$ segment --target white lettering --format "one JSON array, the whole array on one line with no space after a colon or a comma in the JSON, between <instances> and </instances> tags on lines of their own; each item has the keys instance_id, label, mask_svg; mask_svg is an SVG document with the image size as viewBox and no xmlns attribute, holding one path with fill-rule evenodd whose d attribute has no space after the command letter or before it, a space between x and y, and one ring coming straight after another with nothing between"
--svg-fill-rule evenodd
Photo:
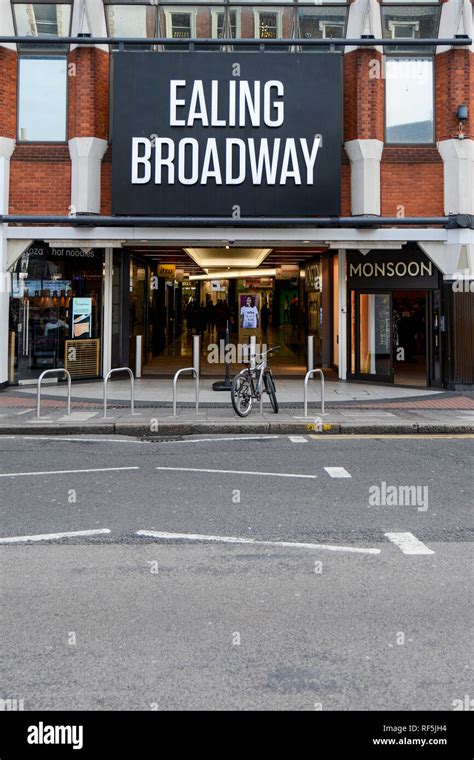
<instances>
[{"instance_id":1,"label":"white lettering","mask_svg":"<svg viewBox=\"0 0 474 760\"><path fill-rule=\"evenodd\" d=\"M307 139L305 138L300 138L300 142L304 159L305 161L307 172L307 185L314 185L314 166L319 148L320 148L321 140L320 136L316 136L313 141L311 153L309 153Z\"/></svg>"},{"instance_id":2,"label":"white lettering","mask_svg":"<svg viewBox=\"0 0 474 760\"><path fill-rule=\"evenodd\" d=\"M209 125L203 84L202 80L195 80L191 99L187 124L188 127L193 127L196 120L200 120L204 126L208 127Z\"/></svg>"},{"instance_id":3,"label":"white lettering","mask_svg":"<svg viewBox=\"0 0 474 760\"><path fill-rule=\"evenodd\" d=\"M243 139L237 138L230 138L226 140L226 184L231 185L241 184L245 181L246 173L246 145ZM239 155L238 163L239 167L239 172L237 176L233 176L233 166L234 146L237 147Z\"/></svg>"},{"instance_id":4,"label":"white lettering","mask_svg":"<svg viewBox=\"0 0 474 760\"><path fill-rule=\"evenodd\" d=\"M256 155L255 142L254 138L250 138L248 142L250 163L253 184L258 185L262 184L262 175L265 166L266 181L270 185L276 184L276 176L281 140L280 138L276 138L273 145L273 154L270 162L268 139L263 137L260 143L260 149L257 161Z\"/></svg>"},{"instance_id":5,"label":"white lettering","mask_svg":"<svg viewBox=\"0 0 474 760\"><path fill-rule=\"evenodd\" d=\"M283 156L280 180L281 185L286 184L289 178L293 178L296 185L301 185L301 179L298 158L296 149L295 138L288 138L285 144L285 148ZM290 161L293 168L289 169Z\"/></svg>"},{"instance_id":6,"label":"white lettering","mask_svg":"<svg viewBox=\"0 0 474 760\"><path fill-rule=\"evenodd\" d=\"M151 142L148 138L133 137L132 140L132 184L145 184L149 182L151 177L151 165L150 160L152 147ZM144 155L139 156L139 150L141 146L144 146ZM144 166L143 172L143 176L139 176L139 167Z\"/></svg>"},{"instance_id":7,"label":"white lettering","mask_svg":"<svg viewBox=\"0 0 474 760\"><path fill-rule=\"evenodd\" d=\"M284 97L284 86L282 82L277 80L268 80L264 86L264 122L267 127L278 127L282 125L284 121L284 101L276 102L271 100L271 90L276 89L277 93L277 97ZM271 109L274 108L277 114L275 119L272 119L271 114Z\"/></svg>"},{"instance_id":8,"label":"white lettering","mask_svg":"<svg viewBox=\"0 0 474 760\"><path fill-rule=\"evenodd\" d=\"M185 120L177 118L176 109L185 105L185 100L180 99L179 101L177 98L177 91L178 87L184 87L186 84L186 80L170 80L170 126L185 126Z\"/></svg>"}]
</instances>

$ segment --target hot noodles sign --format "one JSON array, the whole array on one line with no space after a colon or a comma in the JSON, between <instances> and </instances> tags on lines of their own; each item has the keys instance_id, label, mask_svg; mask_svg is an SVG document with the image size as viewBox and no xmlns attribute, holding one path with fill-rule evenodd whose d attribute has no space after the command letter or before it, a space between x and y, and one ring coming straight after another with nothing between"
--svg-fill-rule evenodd
<instances>
[{"instance_id":1,"label":"hot noodles sign","mask_svg":"<svg viewBox=\"0 0 474 760\"><path fill-rule=\"evenodd\" d=\"M113 169L113 213L118 214L198 215L205 216L280 216L337 215L340 211L341 107L341 59L338 53L303 54L273 53L163 53L121 52L114 54Z\"/></svg>"}]
</instances>

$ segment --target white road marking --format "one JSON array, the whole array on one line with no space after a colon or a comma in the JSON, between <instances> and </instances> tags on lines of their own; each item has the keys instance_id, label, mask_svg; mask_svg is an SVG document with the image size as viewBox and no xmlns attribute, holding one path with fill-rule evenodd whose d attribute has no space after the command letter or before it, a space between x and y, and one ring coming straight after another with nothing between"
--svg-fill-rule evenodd
<instances>
[{"instance_id":1,"label":"white road marking","mask_svg":"<svg viewBox=\"0 0 474 760\"><path fill-rule=\"evenodd\" d=\"M294 443L308 443L307 439L303 436L297 435L289 435L288 437L291 442Z\"/></svg>"},{"instance_id":2,"label":"white road marking","mask_svg":"<svg viewBox=\"0 0 474 760\"><path fill-rule=\"evenodd\" d=\"M87 536L109 534L111 533L110 529L92 529L90 530L65 532L46 534L0 538L0 544L30 542L56 539L80 536Z\"/></svg>"},{"instance_id":3,"label":"white road marking","mask_svg":"<svg viewBox=\"0 0 474 760\"><path fill-rule=\"evenodd\" d=\"M70 422L79 421L87 421L98 414L98 410L91 412L73 412L69 415L62 416L55 421L60 422L65 422L72 421Z\"/></svg>"},{"instance_id":4,"label":"white road marking","mask_svg":"<svg viewBox=\"0 0 474 760\"><path fill-rule=\"evenodd\" d=\"M324 467L325 471L328 473L331 478L350 478L352 477L346 469L342 467Z\"/></svg>"},{"instance_id":5,"label":"white road marking","mask_svg":"<svg viewBox=\"0 0 474 760\"><path fill-rule=\"evenodd\" d=\"M166 441L163 442L170 443L190 443L213 442L240 441L245 440L245 441L252 440L262 440L277 439L280 437L277 435L270 435L248 436L243 435L234 437L227 436L229 437L190 439L184 440Z\"/></svg>"},{"instance_id":6,"label":"white road marking","mask_svg":"<svg viewBox=\"0 0 474 760\"><path fill-rule=\"evenodd\" d=\"M32 412L36 410L32 409L25 409L27 410L23 410L16 413L17 415L18 416L27 414Z\"/></svg>"},{"instance_id":7,"label":"white road marking","mask_svg":"<svg viewBox=\"0 0 474 760\"><path fill-rule=\"evenodd\" d=\"M133 470L137 470L140 468L138 467L121 467L99 468L80 469L70 470L44 471L9 473L4 473L0 474L0 478L19 477L24 476L47 475L67 474L80 473L86 473L103 472L114 471Z\"/></svg>"},{"instance_id":8,"label":"white road marking","mask_svg":"<svg viewBox=\"0 0 474 760\"><path fill-rule=\"evenodd\" d=\"M256 471L243 471L233 470L213 469L197 468L175 467L168 467L163 466L155 468L158 470L166 471L189 472L207 473L216 474L234 474L239 475L262 476L274 477L291 478L316 479L316 475L295 474L285 473L266 472Z\"/></svg>"},{"instance_id":9,"label":"white road marking","mask_svg":"<svg viewBox=\"0 0 474 760\"><path fill-rule=\"evenodd\" d=\"M389 532L384 535L397 546L399 547L404 554L413 555L430 555L436 553L430 549L410 532Z\"/></svg>"},{"instance_id":10,"label":"white road marking","mask_svg":"<svg viewBox=\"0 0 474 760\"><path fill-rule=\"evenodd\" d=\"M136 535L167 540L181 540L210 542L255 545L274 546L290 548L321 549L338 552L346 552L368 554L380 554L381 550L373 548L364 548L335 545L305 543L281 541L277 541L261 540L249 538L179 533L174 533L146 530L139 530Z\"/></svg>"},{"instance_id":11,"label":"white road marking","mask_svg":"<svg viewBox=\"0 0 474 760\"><path fill-rule=\"evenodd\" d=\"M35 441L40 440L45 440L61 442L86 442L109 443L125 443L142 444L144 441L129 439L125 440L126 439L97 439L81 437L71 438L58 435L59 436L21 436L22 440L31 440ZM16 436L12 436L12 438L16 438Z\"/></svg>"}]
</instances>

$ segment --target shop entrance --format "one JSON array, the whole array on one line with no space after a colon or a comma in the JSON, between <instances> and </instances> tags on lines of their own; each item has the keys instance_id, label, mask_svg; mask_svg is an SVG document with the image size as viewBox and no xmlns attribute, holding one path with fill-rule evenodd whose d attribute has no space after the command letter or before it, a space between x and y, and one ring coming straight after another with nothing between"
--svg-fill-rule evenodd
<instances>
[{"instance_id":1,"label":"shop entrance","mask_svg":"<svg viewBox=\"0 0 474 760\"><path fill-rule=\"evenodd\" d=\"M321 364L322 320L320 259L322 251L308 248L239 248L229 245L224 248L156 248L145 244L128 250L130 265L124 267L125 278L129 277L129 288L126 281L123 292L130 301L128 358L114 356L113 361L119 366L133 360L137 336L142 336L143 375L150 377L171 377L180 368L191 365L194 335L201 335L201 372L203 377L221 379L225 372L225 338L228 325L230 349L227 353L231 373L237 371L251 335L255 335L257 344L269 346L280 345L280 351L272 357L272 366L278 377L302 376L306 368L307 334L314 335L314 362ZM143 284L145 290L138 292L138 284ZM143 278L137 277L136 270L143 273Z\"/></svg>"},{"instance_id":2,"label":"shop entrance","mask_svg":"<svg viewBox=\"0 0 474 760\"><path fill-rule=\"evenodd\" d=\"M351 376L357 379L426 387L429 383L428 362L429 353L427 323L428 291L351 291Z\"/></svg>"},{"instance_id":3,"label":"shop entrance","mask_svg":"<svg viewBox=\"0 0 474 760\"><path fill-rule=\"evenodd\" d=\"M426 291L394 291L392 296L393 342L393 366L394 382L397 384L423 386L427 386L427 296Z\"/></svg>"}]
</instances>

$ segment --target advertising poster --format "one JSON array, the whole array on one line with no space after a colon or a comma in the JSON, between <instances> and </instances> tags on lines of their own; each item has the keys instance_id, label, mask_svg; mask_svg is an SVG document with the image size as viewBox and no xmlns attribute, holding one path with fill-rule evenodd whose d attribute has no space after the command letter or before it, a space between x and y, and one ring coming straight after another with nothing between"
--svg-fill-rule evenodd
<instances>
[{"instance_id":1,"label":"advertising poster","mask_svg":"<svg viewBox=\"0 0 474 760\"><path fill-rule=\"evenodd\" d=\"M239 336L244 337L260 334L261 329L260 306L260 295L252 293L244 293L239 295Z\"/></svg>"},{"instance_id":2,"label":"advertising poster","mask_svg":"<svg viewBox=\"0 0 474 760\"><path fill-rule=\"evenodd\" d=\"M92 338L92 298L72 298L72 339L83 338Z\"/></svg>"}]
</instances>

